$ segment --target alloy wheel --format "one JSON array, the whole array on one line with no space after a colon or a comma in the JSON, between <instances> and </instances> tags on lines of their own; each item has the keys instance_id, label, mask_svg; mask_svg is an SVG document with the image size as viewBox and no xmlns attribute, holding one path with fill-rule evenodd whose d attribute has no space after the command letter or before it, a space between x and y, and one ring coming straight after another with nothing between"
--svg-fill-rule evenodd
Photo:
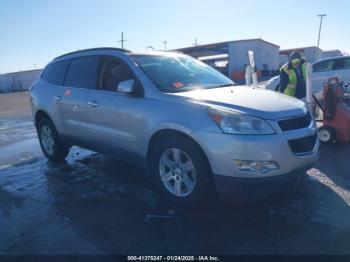
<instances>
[{"instance_id":1,"label":"alloy wheel","mask_svg":"<svg viewBox=\"0 0 350 262\"><path fill-rule=\"evenodd\" d=\"M55 143L53 135L53 133L50 127L46 125L43 125L41 131L41 142L43 147L45 151L48 155L53 155L54 153L55 147Z\"/></svg>"},{"instance_id":2,"label":"alloy wheel","mask_svg":"<svg viewBox=\"0 0 350 262\"><path fill-rule=\"evenodd\" d=\"M195 187L196 183L196 172L195 167L190 157L183 151L177 148L169 148L161 155L159 163L159 173L163 184L168 191L172 194L178 197L185 197L192 193Z\"/></svg>"}]
</instances>

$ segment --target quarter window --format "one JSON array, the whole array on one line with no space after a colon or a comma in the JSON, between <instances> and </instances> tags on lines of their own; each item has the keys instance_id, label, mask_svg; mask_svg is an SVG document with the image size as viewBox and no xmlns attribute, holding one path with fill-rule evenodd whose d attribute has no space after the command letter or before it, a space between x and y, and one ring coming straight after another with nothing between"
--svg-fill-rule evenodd
<instances>
[{"instance_id":1,"label":"quarter window","mask_svg":"<svg viewBox=\"0 0 350 262\"><path fill-rule=\"evenodd\" d=\"M97 70L99 62L99 56L89 56L87 57L82 57L74 59L71 64L68 70L65 82L65 86L73 87L90 89L94 88L96 75Z\"/></svg>"},{"instance_id":2,"label":"quarter window","mask_svg":"<svg viewBox=\"0 0 350 262\"><path fill-rule=\"evenodd\" d=\"M66 60L58 62L48 65L43 74L42 77L44 79L50 83L56 85L63 85L64 79L70 60Z\"/></svg>"}]
</instances>

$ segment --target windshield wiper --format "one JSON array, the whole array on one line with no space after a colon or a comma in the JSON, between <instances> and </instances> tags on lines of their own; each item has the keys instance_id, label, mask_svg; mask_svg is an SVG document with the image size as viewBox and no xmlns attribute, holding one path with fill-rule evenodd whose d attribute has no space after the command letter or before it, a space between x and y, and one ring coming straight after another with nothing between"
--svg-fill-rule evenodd
<instances>
[{"instance_id":1,"label":"windshield wiper","mask_svg":"<svg viewBox=\"0 0 350 262\"><path fill-rule=\"evenodd\" d=\"M237 85L233 83L231 84L224 84L212 85L204 86L204 89L220 88L225 87L235 86Z\"/></svg>"},{"instance_id":2,"label":"windshield wiper","mask_svg":"<svg viewBox=\"0 0 350 262\"><path fill-rule=\"evenodd\" d=\"M217 87L223 87L236 86L236 84L232 83L230 84L222 84Z\"/></svg>"}]
</instances>

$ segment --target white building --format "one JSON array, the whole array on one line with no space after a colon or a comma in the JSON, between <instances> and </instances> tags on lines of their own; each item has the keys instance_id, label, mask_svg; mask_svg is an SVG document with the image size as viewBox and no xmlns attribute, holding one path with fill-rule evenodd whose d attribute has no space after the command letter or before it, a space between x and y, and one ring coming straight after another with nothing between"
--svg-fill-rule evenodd
<instances>
[{"instance_id":1,"label":"white building","mask_svg":"<svg viewBox=\"0 0 350 262\"><path fill-rule=\"evenodd\" d=\"M322 51L322 58L334 57L338 56L342 56L342 52L340 50L336 49L337 50L328 50Z\"/></svg>"},{"instance_id":2,"label":"white building","mask_svg":"<svg viewBox=\"0 0 350 262\"><path fill-rule=\"evenodd\" d=\"M280 59L279 57L280 65L281 66L287 62L290 55L293 51L297 51L301 53L306 59L308 62L313 63L321 59L322 57L322 51L320 48L313 46L309 47L304 47L300 48L288 49L281 50L279 51Z\"/></svg>"},{"instance_id":3,"label":"white building","mask_svg":"<svg viewBox=\"0 0 350 262\"><path fill-rule=\"evenodd\" d=\"M40 74L42 70L40 69L38 70L32 70L9 73L0 75L0 93L9 92L19 91L24 90L28 90L31 85L37 78Z\"/></svg>"},{"instance_id":4,"label":"white building","mask_svg":"<svg viewBox=\"0 0 350 262\"><path fill-rule=\"evenodd\" d=\"M248 51L254 51L255 61L259 76L266 74L270 74L274 71L279 69L279 46L261 39L249 39L245 40L231 41L209 44L189 47L174 50L193 56L202 60L213 66L234 80L244 80L246 64L249 64ZM226 65L224 66L218 66L219 64L214 62L220 62L220 65ZM213 60L209 58L213 56Z\"/></svg>"}]
</instances>

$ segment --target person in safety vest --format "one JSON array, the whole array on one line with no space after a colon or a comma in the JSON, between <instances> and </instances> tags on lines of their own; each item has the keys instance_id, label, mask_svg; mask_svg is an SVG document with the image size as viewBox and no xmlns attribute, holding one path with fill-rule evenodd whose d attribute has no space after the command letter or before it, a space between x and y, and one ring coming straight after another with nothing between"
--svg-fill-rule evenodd
<instances>
[{"instance_id":1,"label":"person in safety vest","mask_svg":"<svg viewBox=\"0 0 350 262\"><path fill-rule=\"evenodd\" d=\"M281 67L280 72L280 82L279 91L287 95L295 97L299 99L302 99L306 97L306 60L302 57L300 53L295 51L290 55L288 63Z\"/></svg>"}]
</instances>

